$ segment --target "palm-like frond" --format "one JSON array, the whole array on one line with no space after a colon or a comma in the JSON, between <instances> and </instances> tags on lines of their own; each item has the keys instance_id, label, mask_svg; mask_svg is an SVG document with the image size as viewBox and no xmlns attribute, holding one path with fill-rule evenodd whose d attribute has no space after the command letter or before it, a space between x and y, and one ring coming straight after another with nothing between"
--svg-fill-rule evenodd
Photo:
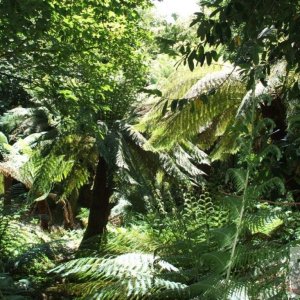
<instances>
[{"instance_id":1,"label":"palm-like frond","mask_svg":"<svg viewBox=\"0 0 300 300\"><path fill-rule=\"evenodd\" d=\"M157 293L164 290L179 290L187 286L179 282L173 282L156 275L166 272L180 272L177 268L159 258L149 254L131 253L115 256L117 257L100 258L90 257L74 260L58 266L51 271L62 275L63 276L75 276L79 279L84 281L89 280L88 284L80 283L80 288L85 287L83 294L91 299L122 299L151 298L152 293ZM74 290L74 285L69 286Z\"/></svg>"},{"instance_id":2,"label":"palm-like frond","mask_svg":"<svg viewBox=\"0 0 300 300\"><path fill-rule=\"evenodd\" d=\"M159 148L171 148L177 142L182 140L191 138L211 127L213 119L223 119L223 126L226 126L228 122L228 110L236 111L244 91L243 85L242 85L237 72L231 69L210 74L201 79L181 98L186 99L185 104L173 113L169 111L162 117L158 128L152 132L150 142L155 146ZM225 130L220 127L221 122L218 128L218 135ZM207 98L207 94L213 94L212 90L216 93Z\"/></svg>"},{"instance_id":3,"label":"palm-like frond","mask_svg":"<svg viewBox=\"0 0 300 300\"><path fill-rule=\"evenodd\" d=\"M50 140L47 144L36 149L30 159L24 166L22 170L24 175L31 175L33 181L32 183L32 187L29 193L29 199L37 201L38 200L44 200L52 190L55 184L59 183L64 185L63 191L60 193L59 198L64 197L62 198L68 197L73 191L78 191L80 187L88 181L89 177L88 167L96 163L95 147L95 143L94 139L77 135L69 135L65 136L58 136L55 140Z\"/></svg>"},{"instance_id":4,"label":"palm-like frond","mask_svg":"<svg viewBox=\"0 0 300 300\"><path fill-rule=\"evenodd\" d=\"M138 165L143 166L144 174L151 171L154 176L159 169L164 171L171 179L197 184L202 180L202 176L206 174L201 169L200 164L210 164L207 154L190 142L186 141L181 144L176 145L171 151L157 151L152 147L144 136L132 126L128 124L120 124L120 138L117 153L117 159L118 167L133 178L135 182L142 182L138 179L142 179L144 175L139 172L137 167Z\"/></svg>"}]
</instances>

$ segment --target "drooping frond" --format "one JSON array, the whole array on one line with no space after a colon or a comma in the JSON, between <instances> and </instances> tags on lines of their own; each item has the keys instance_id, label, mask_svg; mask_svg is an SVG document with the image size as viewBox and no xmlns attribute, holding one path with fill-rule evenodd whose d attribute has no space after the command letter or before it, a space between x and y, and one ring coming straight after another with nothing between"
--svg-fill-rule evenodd
<instances>
[{"instance_id":1,"label":"drooping frond","mask_svg":"<svg viewBox=\"0 0 300 300\"><path fill-rule=\"evenodd\" d=\"M102 258L91 257L83 258L71 261L61 265L50 271L61 274L66 277L74 276L82 281L87 281L86 284L80 282L79 285L82 289L80 294L82 294L90 299L125 299L131 299L142 298L146 299L151 298L151 294L166 290L179 290L187 286L183 284L162 278L164 273L180 272L177 268L158 257L150 254L128 253L114 257ZM70 290L76 289L76 285L72 284ZM64 289L68 289L65 285Z\"/></svg>"},{"instance_id":2,"label":"drooping frond","mask_svg":"<svg viewBox=\"0 0 300 300\"><path fill-rule=\"evenodd\" d=\"M176 180L181 180L185 182L192 182L196 185L205 174L198 165L210 164L207 154L199 149L197 146L190 142L184 141L180 144L176 145L171 151L163 151L157 152L149 143L145 137L132 126L125 124L120 128L123 135L122 143L118 146L117 157L119 162L123 167L126 172L134 168L133 163L140 154L146 159L135 163L135 165L140 164L144 164L145 161L147 167L151 166L148 162L152 161L151 164L157 169L162 169L167 175ZM124 150L122 150L121 145Z\"/></svg>"},{"instance_id":3,"label":"drooping frond","mask_svg":"<svg viewBox=\"0 0 300 300\"><path fill-rule=\"evenodd\" d=\"M45 199L53 188L55 184L59 183L63 184L63 192L59 196L64 198L69 196L74 191L78 191L79 188L89 180L89 173L87 169L91 164L92 167L96 160L95 149L95 141L88 137L83 137L75 135L69 135L67 136L60 136L52 141L45 147L38 148L22 169L23 174L32 177L32 187L29 193L29 199L37 201Z\"/></svg>"},{"instance_id":4,"label":"drooping frond","mask_svg":"<svg viewBox=\"0 0 300 300\"><path fill-rule=\"evenodd\" d=\"M136 104L136 108L135 110L140 118L139 122L135 126L136 129L142 132L148 131L152 132L156 127L157 122L161 119L162 112L164 111L173 99L179 99L184 98L185 95L190 89L195 84L208 73L213 72L220 71L221 67L215 65L208 67L206 65L200 68L196 68L192 73L184 67L180 67L177 69L169 76L167 81L158 84L158 89L162 91L162 95L161 99L152 97L144 98Z\"/></svg>"},{"instance_id":5,"label":"drooping frond","mask_svg":"<svg viewBox=\"0 0 300 300\"><path fill-rule=\"evenodd\" d=\"M206 76L197 82L184 96L181 100L173 100L169 110L161 119L158 128L152 132L150 141L155 147L162 148L171 148L177 142L185 139L189 139L200 133L210 126L213 118L222 118L223 115L229 108L234 111L238 108L239 102L243 94L244 90L239 78L238 73L230 69L224 71L213 73ZM224 128L218 128L219 132L224 131Z\"/></svg>"}]
</instances>

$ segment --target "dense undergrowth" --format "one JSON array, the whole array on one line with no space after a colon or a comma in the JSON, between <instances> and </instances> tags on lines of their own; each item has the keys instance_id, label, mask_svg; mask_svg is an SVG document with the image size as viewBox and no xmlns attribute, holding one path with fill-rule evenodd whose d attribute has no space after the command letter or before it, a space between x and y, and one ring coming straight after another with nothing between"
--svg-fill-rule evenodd
<instances>
[{"instance_id":1,"label":"dense undergrowth","mask_svg":"<svg viewBox=\"0 0 300 300\"><path fill-rule=\"evenodd\" d=\"M298 269L300 233L299 217L300 173L299 38L299 2L290 0L264 1L225 0L203 1L191 25L182 21L174 14L172 22L153 17L148 9L152 5L149 0L31 1L0 1L0 296L0 300L112 299L127 300L147 299L194 300L280 300L297 298L300 293Z\"/></svg>"},{"instance_id":2,"label":"dense undergrowth","mask_svg":"<svg viewBox=\"0 0 300 300\"><path fill-rule=\"evenodd\" d=\"M145 214L121 211L121 215L128 215L122 225L110 224L102 246L98 251L77 251L83 230L67 231L61 228L53 228L51 233L42 232L34 220L10 214L1 220L1 247L2 259L1 292L8 299L41 299L42 295L56 299L72 299L78 297L89 299L193 299L201 295L207 299L233 299L246 291L248 295L263 299L264 295L284 298L286 287L280 285L285 281L287 274L287 249L291 226L295 220L290 217L291 211L287 209L272 208L267 203L256 206L256 216L250 215L245 219L247 228L243 228L243 242L238 246L233 267L234 274L228 283L221 279L226 270L235 231L233 226L234 220L239 218L239 207L228 205L229 198L219 200L215 191L205 187L183 191L175 196L180 205L174 206L174 196L167 197L148 204L149 213ZM253 286L253 281L257 281L258 287Z\"/></svg>"}]
</instances>

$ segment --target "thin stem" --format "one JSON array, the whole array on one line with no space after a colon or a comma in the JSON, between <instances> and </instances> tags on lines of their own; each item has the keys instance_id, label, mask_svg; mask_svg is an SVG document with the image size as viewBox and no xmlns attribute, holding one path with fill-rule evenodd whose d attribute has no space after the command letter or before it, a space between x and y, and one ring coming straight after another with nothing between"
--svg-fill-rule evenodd
<instances>
[{"instance_id":1,"label":"thin stem","mask_svg":"<svg viewBox=\"0 0 300 300\"><path fill-rule=\"evenodd\" d=\"M236 248L241 229L242 222L244 214L245 208L246 198L246 194L249 182L250 168L248 167L246 175L245 186L244 192L243 194L242 205L237 225L237 230L234 238L233 245L231 251L230 259L228 269L227 268L226 280L228 283L233 265Z\"/></svg>"},{"instance_id":2,"label":"thin stem","mask_svg":"<svg viewBox=\"0 0 300 300\"><path fill-rule=\"evenodd\" d=\"M242 198L242 204L237 224L237 228L231 250L230 258L228 268L226 274L226 282L228 283L230 278L231 272L233 267L235 254L237 245L239 240L239 236L241 231L242 223L244 215L248 188L251 169L250 162L247 162L247 169L244 187L243 197ZM252 100L251 121L251 124L252 128L250 138L249 147L247 151L249 155L252 151L252 147L254 138L254 128L255 106L255 84L252 88L251 98Z\"/></svg>"}]
</instances>

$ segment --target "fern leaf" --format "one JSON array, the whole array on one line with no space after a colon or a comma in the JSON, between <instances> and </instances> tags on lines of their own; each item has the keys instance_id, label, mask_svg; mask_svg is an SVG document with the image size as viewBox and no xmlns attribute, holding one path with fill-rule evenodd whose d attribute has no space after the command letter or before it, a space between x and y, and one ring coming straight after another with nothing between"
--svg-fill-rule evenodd
<instances>
[{"instance_id":1,"label":"fern leaf","mask_svg":"<svg viewBox=\"0 0 300 300\"><path fill-rule=\"evenodd\" d=\"M232 180L237 190L237 192L239 192L243 191L245 187L246 177L246 170L242 169L238 169L236 168L234 169L229 169L227 173L226 174L226 182L229 182L227 181Z\"/></svg>"},{"instance_id":2,"label":"fern leaf","mask_svg":"<svg viewBox=\"0 0 300 300\"><path fill-rule=\"evenodd\" d=\"M258 189L262 194L271 191L269 190L274 190L274 189L279 191L282 195L285 193L285 186L282 180L278 177L274 177L266 181L260 185L259 184Z\"/></svg>"},{"instance_id":3,"label":"fern leaf","mask_svg":"<svg viewBox=\"0 0 300 300\"><path fill-rule=\"evenodd\" d=\"M210 120L222 114L227 108L228 110L230 106L234 111L243 91L237 82L239 82L238 75L229 70L207 75L191 88L184 98L189 100L187 105L186 105L179 111L172 114L170 113L161 119L161 124L158 129L154 130L150 140L152 144L159 148L171 148L174 144L174 143L184 139L193 137L209 124ZM219 87L219 85L223 85L221 89L214 95L209 97L208 103L206 103L202 100L201 95L208 93L211 89ZM231 85L230 82L236 82L236 85ZM226 81L225 85L222 84Z\"/></svg>"},{"instance_id":4,"label":"fern leaf","mask_svg":"<svg viewBox=\"0 0 300 300\"><path fill-rule=\"evenodd\" d=\"M149 254L131 253L115 256L117 257L99 258L95 258L91 257L78 259L62 264L50 271L61 274L64 276L76 276L82 280L88 280L93 282L93 286L80 284L88 288L82 293L92 299L118 299L126 294L127 299L136 299L136 297L144 297L158 291L163 290L181 289L187 286L184 284L167 280L154 275L164 271L171 272L178 272L177 268L155 256Z\"/></svg>"}]
</instances>

